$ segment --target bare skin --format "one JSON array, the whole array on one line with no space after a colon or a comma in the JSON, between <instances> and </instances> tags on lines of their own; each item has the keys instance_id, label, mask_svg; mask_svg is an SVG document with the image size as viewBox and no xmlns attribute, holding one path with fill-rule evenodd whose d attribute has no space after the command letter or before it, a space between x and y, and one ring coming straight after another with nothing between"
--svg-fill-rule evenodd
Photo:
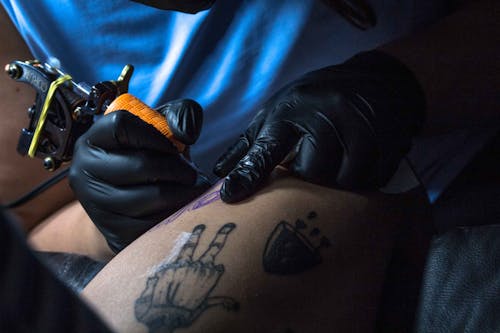
<instances>
[{"instance_id":1,"label":"bare skin","mask_svg":"<svg viewBox=\"0 0 500 333\"><path fill-rule=\"evenodd\" d=\"M235 205L227 205L218 199L218 185L184 209L142 236L110 261L86 288L82 295L116 332L288 332L331 332L336 331L365 332L373 330L377 308L387 265L398 233L409 225L421 225L428 222L422 192L415 190L403 195L386 195L379 193L355 193L343 192L305 183L294 178L279 178L251 199ZM310 251L300 252L307 247Z\"/></svg>"},{"instance_id":2,"label":"bare skin","mask_svg":"<svg viewBox=\"0 0 500 333\"><path fill-rule=\"evenodd\" d=\"M35 227L28 235L28 243L34 248L40 251L67 252L82 254L99 261L107 262L115 255L108 246L104 237L94 225L83 208L78 201L73 201L60 209Z\"/></svg>"},{"instance_id":3,"label":"bare skin","mask_svg":"<svg viewBox=\"0 0 500 333\"><path fill-rule=\"evenodd\" d=\"M2 72L0 76L0 112L2 116L2 121L0 125L0 141L1 145L0 156L0 203L6 204L18 198L46 179L53 175L43 169L41 160L28 158L20 156L16 150L18 140L21 129L27 126L28 122L27 110L34 102L35 94L32 88L15 82ZM65 204L75 198L69 187L67 181L63 181L62 183L52 188L29 203L15 210L24 230L29 231L42 220ZM14 60L21 60L32 59L33 57L4 10L0 5L0 65L4 66Z\"/></svg>"}]
</instances>

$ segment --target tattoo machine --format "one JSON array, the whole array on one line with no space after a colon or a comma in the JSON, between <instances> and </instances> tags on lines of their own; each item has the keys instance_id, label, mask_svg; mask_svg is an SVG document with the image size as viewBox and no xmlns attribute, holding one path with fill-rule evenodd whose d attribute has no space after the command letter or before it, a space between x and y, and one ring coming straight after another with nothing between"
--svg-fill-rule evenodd
<instances>
[{"instance_id":1,"label":"tattoo machine","mask_svg":"<svg viewBox=\"0 0 500 333\"><path fill-rule=\"evenodd\" d=\"M75 83L70 75L63 72L55 66L35 60L14 61L4 67L6 72L13 80L31 85L36 91L35 103L28 110L29 123L28 128L22 128L17 148L18 153L34 158L42 158L45 169L53 171L60 167L62 163L71 161L75 142L94 123L94 116L110 113L119 110L129 111L154 127L171 141L180 152L184 151L185 145L174 137L164 115L154 110L132 95L128 93L129 82L133 72L133 65L126 65L117 80L104 81L91 86L85 83Z\"/></svg>"}]
</instances>

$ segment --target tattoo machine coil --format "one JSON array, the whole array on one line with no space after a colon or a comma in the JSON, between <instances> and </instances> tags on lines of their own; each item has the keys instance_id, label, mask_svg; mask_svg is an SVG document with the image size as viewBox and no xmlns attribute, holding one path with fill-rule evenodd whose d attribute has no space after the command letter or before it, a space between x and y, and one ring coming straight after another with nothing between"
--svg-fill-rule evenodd
<instances>
[{"instance_id":1,"label":"tattoo machine coil","mask_svg":"<svg viewBox=\"0 0 500 333\"><path fill-rule=\"evenodd\" d=\"M35 103L28 110L29 123L27 128L22 128L17 148L18 153L34 158L42 158L45 169L53 171L60 167L62 163L69 162L72 158L75 141L94 123L94 116L108 113L118 110L127 110L151 125L170 140L181 153L186 146L175 138L164 116L127 92L133 71L133 65L126 65L117 80L99 82L91 87L85 83L75 83L70 76L54 66L36 60L14 61L5 66L5 72L14 80L31 85L36 91Z\"/></svg>"}]
</instances>

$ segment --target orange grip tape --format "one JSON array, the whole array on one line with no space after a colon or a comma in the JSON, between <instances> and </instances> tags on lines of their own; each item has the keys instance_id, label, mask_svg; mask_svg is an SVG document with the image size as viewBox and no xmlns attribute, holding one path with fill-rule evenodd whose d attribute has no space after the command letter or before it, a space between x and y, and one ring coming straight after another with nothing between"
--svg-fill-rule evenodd
<instances>
[{"instance_id":1,"label":"orange grip tape","mask_svg":"<svg viewBox=\"0 0 500 333\"><path fill-rule=\"evenodd\" d=\"M166 120L165 116L154 110L140 100L129 93L126 93L119 96L109 105L104 114L108 114L115 111L121 110L125 110L135 115L145 122L151 125L174 144L179 152L183 152L186 146L175 138Z\"/></svg>"}]
</instances>

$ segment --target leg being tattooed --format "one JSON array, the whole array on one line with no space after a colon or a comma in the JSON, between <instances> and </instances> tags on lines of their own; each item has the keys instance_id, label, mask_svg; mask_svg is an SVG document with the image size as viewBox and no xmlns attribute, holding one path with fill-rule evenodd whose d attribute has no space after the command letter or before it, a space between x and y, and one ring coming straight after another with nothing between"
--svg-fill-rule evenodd
<instances>
[{"instance_id":1,"label":"leg being tattooed","mask_svg":"<svg viewBox=\"0 0 500 333\"><path fill-rule=\"evenodd\" d=\"M205 225L197 225L174 262L168 263L146 281L146 287L141 295L135 302L135 315L138 321L146 325L150 332L173 332L176 328L189 327L208 307L221 306L228 310L238 310L238 303L230 297L209 297L224 272L224 265L213 263L216 257L224 247L228 235L237 226L231 222L221 227L207 249L197 260L193 260L193 255L198 245L200 237L205 229Z\"/></svg>"},{"instance_id":2,"label":"leg being tattooed","mask_svg":"<svg viewBox=\"0 0 500 333\"><path fill-rule=\"evenodd\" d=\"M203 205L198 205L197 201L141 237L120 253L90 282L83 293L106 322L117 332L261 332L364 332L373 330L382 286L395 237L404 223L422 223L424 209L416 204L419 191L400 196L377 193L356 193L333 190L289 178L278 178L254 197L237 205L227 205L212 195L217 189L207 192ZM218 224L213 221L234 221L235 223Z\"/></svg>"}]
</instances>

